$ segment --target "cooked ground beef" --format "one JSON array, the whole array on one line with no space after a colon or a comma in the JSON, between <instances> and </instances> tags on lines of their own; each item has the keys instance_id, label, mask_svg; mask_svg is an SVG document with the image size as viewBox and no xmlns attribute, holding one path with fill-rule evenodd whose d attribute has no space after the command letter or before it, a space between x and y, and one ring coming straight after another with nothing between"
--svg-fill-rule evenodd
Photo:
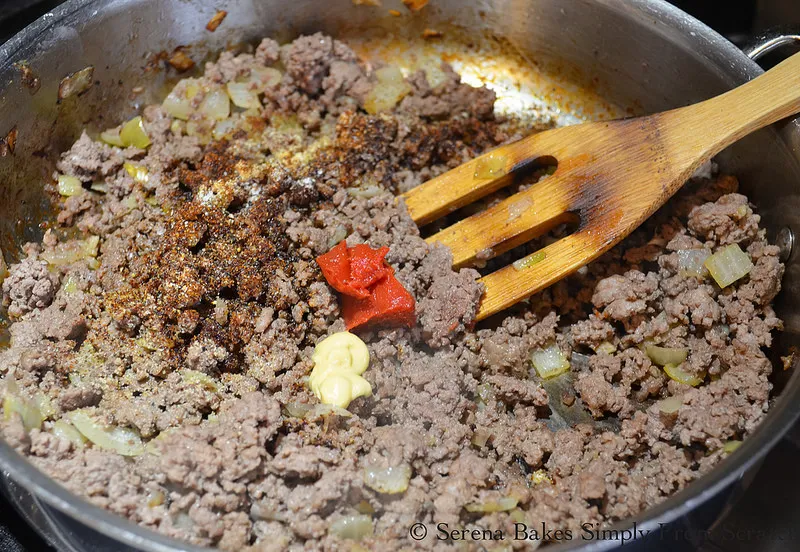
<instances>
[{"instance_id":1,"label":"cooked ground beef","mask_svg":"<svg viewBox=\"0 0 800 552\"><path fill-rule=\"evenodd\" d=\"M330 527L351 515L367 516L374 528L360 543L367 549L443 548L432 525L425 542L408 541L407 528L415 522L513 531L514 520L577 531L582 523L608 524L637 514L690 483L724 457L723 445L750 433L767 412L771 366L764 353L781 323L770 305L780 289L783 267L734 177L704 175L694 180L638 231L599 260L494 320L475 327L474 318L483 290L477 269L452 270L450 250L427 243L395 195L519 134L513 122L494 119L492 91L463 84L449 66L442 66L443 82L432 87L423 71L407 77L408 93L389 112L367 113L365 107L378 82L374 72L340 41L316 33L282 46L267 38L250 54L223 53L200 80L178 84L180 91L194 86L188 121L174 120L162 105L144 108L144 123L153 144L146 149L110 147L84 134L60 160L57 169L86 183L105 183L104 194L89 189L61 201L57 226L12 267L1 289L11 317L11 346L0 353L6 398L36 406L46 419L32 427L13 407L0 425L5 439L56 480L94 503L168 535L227 550L337 549L345 543ZM418 325L409 329L370 329L359 332L369 347L372 396L356 399L346 412L321 407L306 385L314 345L343 326L336 293L324 280L314 259L341 241L390 247L387 260L417 303ZM680 259L687 250L715 250L737 243L755 263L749 275L726 288L687 272ZM223 128L202 113L203 98L225 83L267 74L260 86L262 108L236 109ZM126 457L63 430L78 411L144 445ZM689 350L681 369L703 382L695 388L670 379L645 351L649 344ZM531 368L531 352L554 344L571 362L571 372L543 383ZM409 475L407 488L399 494L381 494L364 474L389 469ZM481 512L480 507L512 496L518 503L509 511ZM534 249L538 241L487 263L484 271ZM74 237L100 236L99 253ZM666 414L658 401L679 397L678 407Z\"/></svg>"}]
</instances>

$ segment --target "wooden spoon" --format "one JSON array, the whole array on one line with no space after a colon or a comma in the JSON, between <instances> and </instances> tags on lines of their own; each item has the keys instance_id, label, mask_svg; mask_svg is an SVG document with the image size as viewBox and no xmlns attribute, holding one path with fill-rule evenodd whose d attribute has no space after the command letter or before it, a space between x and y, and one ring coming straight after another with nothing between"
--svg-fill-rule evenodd
<instances>
[{"instance_id":1,"label":"wooden spoon","mask_svg":"<svg viewBox=\"0 0 800 552\"><path fill-rule=\"evenodd\" d=\"M476 318L482 320L539 291L589 263L623 239L666 202L703 163L740 138L771 123L800 112L800 54L796 54L762 75L731 91L701 103L648 116L607 122L593 122L542 132L498 148L418 186L401 196L415 222L421 226L508 185L510 173L546 160L558 162L554 174L486 210L461 221L427 238L428 243L441 242L453 251L455 267L467 266L478 260L487 260L541 235L564 221L577 220L577 231L526 257L521 270L509 265L480 279L486 290Z\"/></svg>"}]
</instances>

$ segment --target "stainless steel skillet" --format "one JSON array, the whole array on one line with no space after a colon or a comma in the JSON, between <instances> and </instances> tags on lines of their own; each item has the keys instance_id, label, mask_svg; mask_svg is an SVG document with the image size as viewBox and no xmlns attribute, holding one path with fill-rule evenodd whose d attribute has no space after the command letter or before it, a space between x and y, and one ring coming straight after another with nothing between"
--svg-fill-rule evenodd
<instances>
[{"instance_id":1,"label":"stainless steel skillet","mask_svg":"<svg viewBox=\"0 0 800 552\"><path fill-rule=\"evenodd\" d=\"M652 112L702 100L759 74L758 65L713 31L664 2L653 0L435 0L414 18L391 18L385 10L402 7L401 2L385 1L383 9L355 7L350 0L326 1L324 10L314 0L232 0L223 4L229 15L216 33L207 33L205 25L222 2L194 0L73 0L48 14L0 48L0 137L16 125L18 133L15 154L0 158L0 248L12 254L20 243L36 237L49 210L41 186L52 169L53 155L69 146L84 125L110 126L161 92L163 73L143 70L151 54L185 44L196 44L193 56L266 35L287 39L302 33L320 30L336 35L362 33L372 29L416 38L423 29L457 25L477 38L489 30L517 49L521 56L564 84L563 105L553 106L554 98L543 95L533 108L556 108L555 115L617 116L614 106L630 106L633 111ZM719 157L725 170L739 175L748 195L755 201L773 237L789 243L792 230L800 227L800 126L793 123L759 132ZM639 530L656 527L690 511L720 492L763 456L800 414L800 378L792 371L776 373L775 399L768 417L736 453L701 480L635 519ZM71 519L108 537L118 551L125 546L146 550L186 550L192 548L152 533L78 499L44 476L0 441L0 461L6 481L13 481L20 497L29 492L60 520ZM775 346L777 358L798 342L800 331L800 261L790 255L779 307L787 328ZM94 64L97 84L68 109L55 105L56 88L63 75ZM35 96L20 84L20 75L13 63L27 61L43 83ZM479 78L484 61L464 50L460 68L467 78ZM600 550L616 546L612 541L588 543L585 549ZM146 91L131 100L130 93L138 85ZM513 109L516 95L510 93L504 105ZM394 54L402 57L408 51L400 48Z\"/></svg>"}]
</instances>

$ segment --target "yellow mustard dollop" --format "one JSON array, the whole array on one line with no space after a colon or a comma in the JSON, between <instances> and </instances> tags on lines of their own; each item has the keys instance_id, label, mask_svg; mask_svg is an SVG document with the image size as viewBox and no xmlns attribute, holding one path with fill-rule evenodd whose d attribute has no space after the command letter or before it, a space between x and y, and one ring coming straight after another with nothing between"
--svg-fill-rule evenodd
<instances>
[{"instance_id":1,"label":"yellow mustard dollop","mask_svg":"<svg viewBox=\"0 0 800 552\"><path fill-rule=\"evenodd\" d=\"M369 352L365 343L354 334L347 332L338 332L328 337L316 345L312 358L314 362L314 367L310 375L309 384L312 391L322 403L336 406L345 409L353 399L363 396L369 396L373 393L370 383L361 376L369 365Z\"/></svg>"}]
</instances>

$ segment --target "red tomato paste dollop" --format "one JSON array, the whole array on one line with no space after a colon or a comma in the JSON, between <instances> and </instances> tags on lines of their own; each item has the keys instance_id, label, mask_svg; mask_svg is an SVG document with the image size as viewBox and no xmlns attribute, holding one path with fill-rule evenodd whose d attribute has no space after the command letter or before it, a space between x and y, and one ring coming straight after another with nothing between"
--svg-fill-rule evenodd
<instances>
[{"instance_id":1,"label":"red tomato paste dollop","mask_svg":"<svg viewBox=\"0 0 800 552\"><path fill-rule=\"evenodd\" d=\"M394 269L384 260L390 248L386 247L374 249L363 243L350 248L343 240L327 253L318 257L317 261L327 282L342 295L341 300L342 313L348 330L367 325L398 326L412 327L416 323L415 302L413 297L394 276Z\"/></svg>"}]
</instances>

